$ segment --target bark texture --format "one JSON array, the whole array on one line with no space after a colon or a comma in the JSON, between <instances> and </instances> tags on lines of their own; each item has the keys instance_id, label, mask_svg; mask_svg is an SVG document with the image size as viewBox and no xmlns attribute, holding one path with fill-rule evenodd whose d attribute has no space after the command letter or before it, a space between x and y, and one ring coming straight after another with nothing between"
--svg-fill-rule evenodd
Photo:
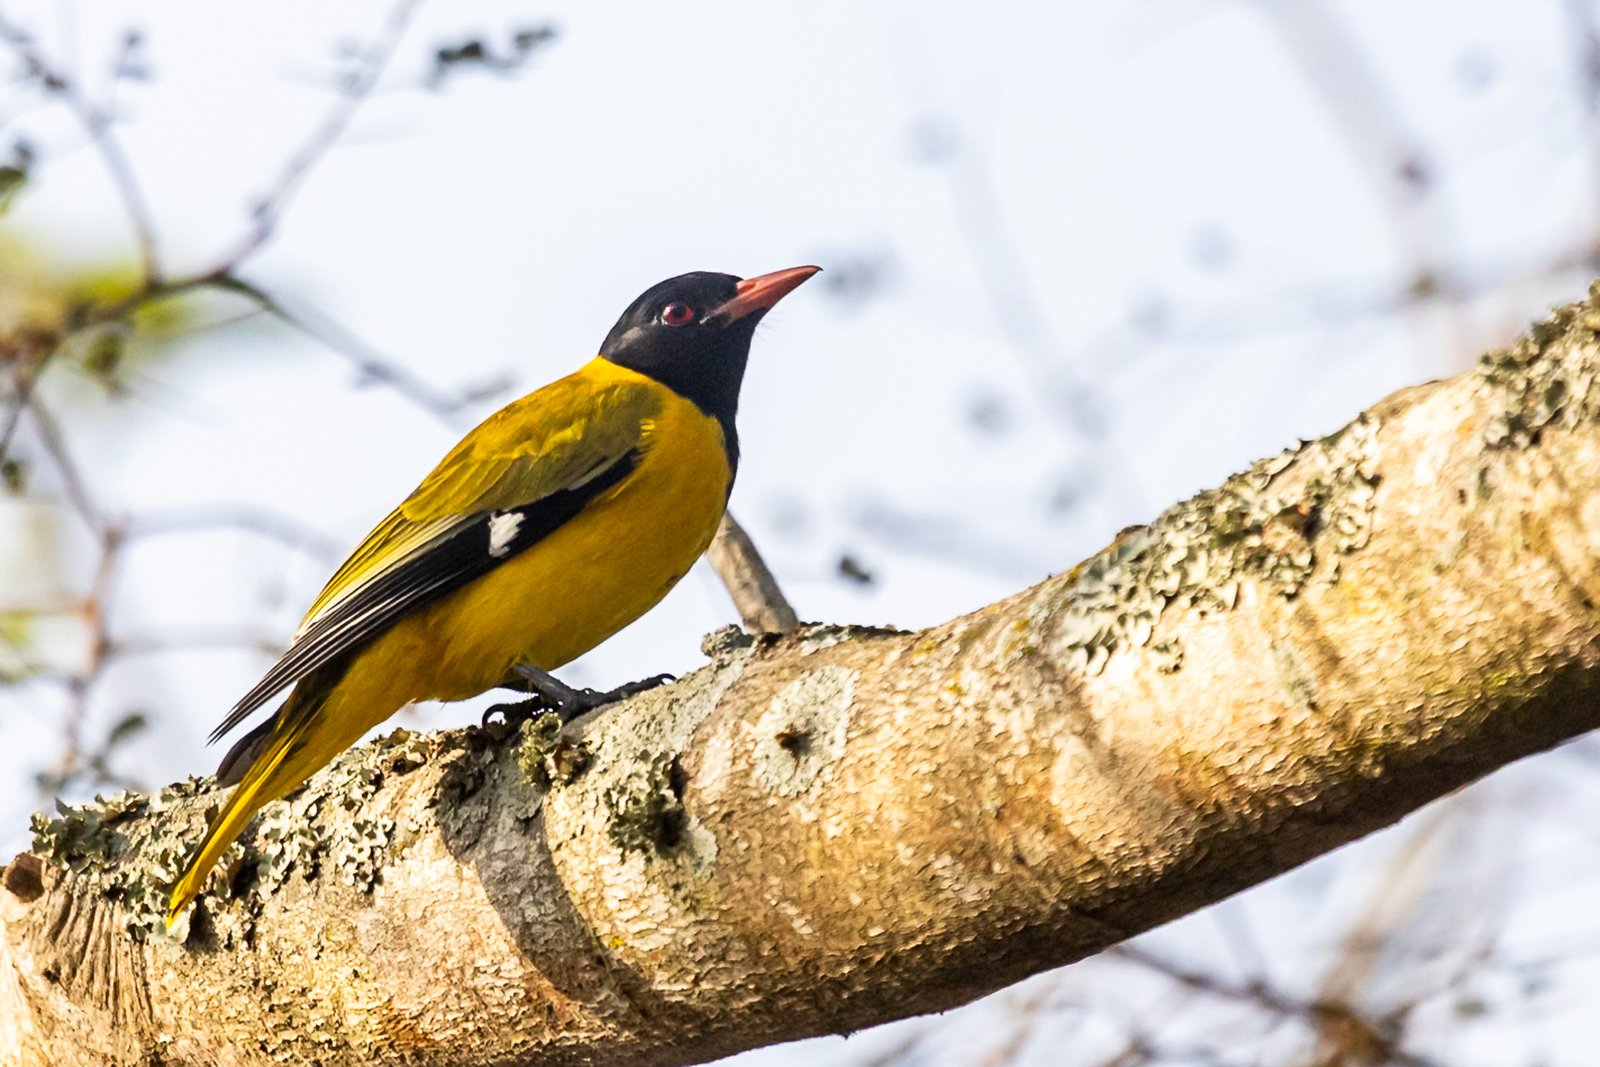
<instances>
[{"instance_id":1,"label":"bark texture","mask_svg":"<svg viewBox=\"0 0 1600 1067\"><path fill-rule=\"evenodd\" d=\"M1600 723L1600 342L1600 301L1564 309L1470 374L1396 393L1329 438L1303 443L1123 534L1098 556L1005 601L921 633L809 626L783 638L714 634L709 667L560 732L546 719L498 741L477 729L391 737L349 753L297 795L266 810L183 929L159 931L163 889L216 797L204 780L41 818L34 855L9 867L0 892L0 1062L26 1064L675 1064L952 1006L1215 901L1379 827L1499 766Z\"/></svg>"}]
</instances>

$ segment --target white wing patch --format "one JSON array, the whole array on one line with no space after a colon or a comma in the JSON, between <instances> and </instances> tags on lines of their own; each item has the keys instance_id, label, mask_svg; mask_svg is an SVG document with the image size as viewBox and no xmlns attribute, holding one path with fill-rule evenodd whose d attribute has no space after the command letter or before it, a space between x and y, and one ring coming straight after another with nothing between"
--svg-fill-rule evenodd
<instances>
[{"instance_id":1,"label":"white wing patch","mask_svg":"<svg viewBox=\"0 0 1600 1067\"><path fill-rule=\"evenodd\" d=\"M506 555L523 521L524 515L518 511L502 512L492 517L489 524L489 554L497 559Z\"/></svg>"}]
</instances>

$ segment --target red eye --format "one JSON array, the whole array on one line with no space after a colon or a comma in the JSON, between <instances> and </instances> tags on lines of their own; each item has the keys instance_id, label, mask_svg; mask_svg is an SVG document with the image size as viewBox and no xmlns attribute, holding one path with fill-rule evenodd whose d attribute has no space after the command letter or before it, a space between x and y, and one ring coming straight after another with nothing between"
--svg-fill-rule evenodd
<instances>
[{"instance_id":1,"label":"red eye","mask_svg":"<svg viewBox=\"0 0 1600 1067\"><path fill-rule=\"evenodd\" d=\"M674 302L665 306L660 313L660 318L663 323L670 326L680 326L693 322L697 316L695 310L687 304L679 302Z\"/></svg>"}]
</instances>

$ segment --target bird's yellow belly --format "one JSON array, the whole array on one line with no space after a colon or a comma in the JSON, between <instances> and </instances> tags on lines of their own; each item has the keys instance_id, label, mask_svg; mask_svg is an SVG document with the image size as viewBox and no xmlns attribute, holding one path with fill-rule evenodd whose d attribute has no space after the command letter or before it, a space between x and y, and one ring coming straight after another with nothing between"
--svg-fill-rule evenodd
<instances>
[{"instance_id":1,"label":"bird's yellow belly","mask_svg":"<svg viewBox=\"0 0 1600 1067\"><path fill-rule=\"evenodd\" d=\"M483 578L396 623L352 663L351 673L366 676L349 690L363 693L372 706L366 711L386 715L401 704L419 699L463 700L504 682L519 662L551 671L591 649L653 607L686 573L710 543L725 509L729 475L718 424L676 397L663 410L637 467L627 478L585 507L581 514Z\"/></svg>"}]
</instances>

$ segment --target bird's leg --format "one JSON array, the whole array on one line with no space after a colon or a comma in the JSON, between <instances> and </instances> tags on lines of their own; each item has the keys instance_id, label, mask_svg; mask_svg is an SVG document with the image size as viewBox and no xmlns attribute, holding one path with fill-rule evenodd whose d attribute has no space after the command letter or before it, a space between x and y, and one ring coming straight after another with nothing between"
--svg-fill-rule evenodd
<instances>
[{"instance_id":1,"label":"bird's leg","mask_svg":"<svg viewBox=\"0 0 1600 1067\"><path fill-rule=\"evenodd\" d=\"M513 672L526 682L528 690L545 703L546 707L558 714L564 723L582 714L599 707L651 689L673 680L671 674L662 674L622 685L606 691L599 691L589 688L577 689L567 685L549 673L531 665L523 664L514 667Z\"/></svg>"},{"instance_id":2,"label":"bird's leg","mask_svg":"<svg viewBox=\"0 0 1600 1067\"><path fill-rule=\"evenodd\" d=\"M543 712L555 712L564 724L591 710L675 680L671 674L660 674L604 691L568 686L548 672L528 664L519 664L500 686L532 694L532 699L514 704L496 705L486 711L485 718L498 712L510 725Z\"/></svg>"}]
</instances>

